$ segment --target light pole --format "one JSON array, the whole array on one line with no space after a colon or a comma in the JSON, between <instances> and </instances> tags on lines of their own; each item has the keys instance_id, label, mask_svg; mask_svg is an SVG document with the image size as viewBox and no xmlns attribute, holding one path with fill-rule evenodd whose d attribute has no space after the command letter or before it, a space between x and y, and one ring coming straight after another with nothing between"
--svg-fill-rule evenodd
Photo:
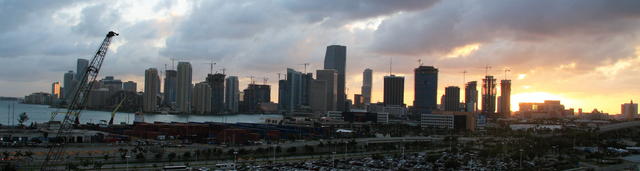
<instances>
[{"instance_id":1,"label":"light pole","mask_svg":"<svg viewBox=\"0 0 640 171\"><path fill-rule=\"evenodd\" d=\"M236 151L234 151L234 170L237 170L237 156L238 152Z\"/></svg>"},{"instance_id":2,"label":"light pole","mask_svg":"<svg viewBox=\"0 0 640 171\"><path fill-rule=\"evenodd\" d=\"M128 161L128 159L132 156L127 155L125 156L126 160L126 170L128 171L129 166Z\"/></svg>"},{"instance_id":3,"label":"light pole","mask_svg":"<svg viewBox=\"0 0 640 171\"><path fill-rule=\"evenodd\" d=\"M335 160L336 151L332 152L333 156L332 154L332 160L333 164L332 164L334 168L336 167Z\"/></svg>"},{"instance_id":4,"label":"light pole","mask_svg":"<svg viewBox=\"0 0 640 171\"><path fill-rule=\"evenodd\" d=\"M275 165L276 156L276 152L277 144L274 144L273 147L273 162Z\"/></svg>"},{"instance_id":5,"label":"light pole","mask_svg":"<svg viewBox=\"0 0 640 171\"><path fill-rule=\"evenodd\" d=\"M519 166L520 164L520 168L522 171L522 157L523 149L519 149L520 155L520 161Z\"/></svg>"}]
</instances>

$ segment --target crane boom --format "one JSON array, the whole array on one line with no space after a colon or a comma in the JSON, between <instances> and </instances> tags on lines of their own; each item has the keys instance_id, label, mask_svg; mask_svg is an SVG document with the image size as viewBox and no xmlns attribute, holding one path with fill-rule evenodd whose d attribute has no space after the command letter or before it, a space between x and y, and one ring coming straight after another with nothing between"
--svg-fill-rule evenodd
<instances>
[{"instance_id":1,"label":"crane boom","mask_svg":"<svg viewBox=\"0 0 640 171\"><path fill-rule=\"evenodd\" d=\"M123 103L127 98L126 94L124 97L116 107L113 111L111 115L111 117L109 121L108 125L113 125L113 121L116 113L122 105Z\"/></svg>"},{"instance_id":2,"label":"crane boom","mask_svg":"<svg viewBox=\"0 0 640 171\"><path fill-rule=\"evenodd\" d=\"M115 36L120 35L110 30L107 34L99 48L92 59L87 69L84 74L84 76L78 84L76 90L73 94L71 102L69 103L67 111L63 120L61 123L56 136L64 141L58 145L51 145L46 157L41 166L41 170L55 170L52 166L52 162L61 161L66 141L65 140L70 133L71 128L85 106L87 100L94 83L97 77L112 39Z\"/></svg>"}]
</instances>

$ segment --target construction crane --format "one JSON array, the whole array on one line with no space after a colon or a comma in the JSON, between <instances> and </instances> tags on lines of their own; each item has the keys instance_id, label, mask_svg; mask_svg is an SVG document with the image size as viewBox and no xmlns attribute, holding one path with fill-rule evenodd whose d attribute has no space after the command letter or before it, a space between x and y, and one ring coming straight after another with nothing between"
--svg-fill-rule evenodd
<instances>
[{"instance_id":1,"label":"construction crane","mask_svg":"<svg viewBox=\"0 0 640 171\"><path fill-rule=\"evenodd\" d=\"M122 105L123 103L127 98L126 94L117 106L116 106L111 115L111 117L108 123L108 125L111 125L109 126L113 125L114 118L116 113Z\"/></svg>"},{"instance_id":2,"label":"construction crane","mask_svg":"<svg viewBox=\"0 0 640 171\"><path fill-rule=\"evenodd\" d=\"M60 124L60 127L57 132L57 137L68 137L72 128L74 120L78 118L84 108L94 83L95 83L99 72L102 65L110 44L113 37L119 35L118 33L111 31L107 33L107 34L95 55L91 60L82 80L78 82L77 88L71 97L71 101L68 106L67 111L64 118ZM54 162L59 162L63 158L65 143L64 141L57 145L51 145L46 157L41 166L41 170L56 170L54 167Z\"/></svg>"},{"instance_id":3,"label":"construction crane","mask_svg":"<svg viewBox=\"0 0 640 171\"><path fill-rule=\"evenodd\" d=\"M309 64L311 63L305 63L301 64L298 65L304 65L304 73L307 73L307 66L311 65Z\"/></svg>"}]
</instances>

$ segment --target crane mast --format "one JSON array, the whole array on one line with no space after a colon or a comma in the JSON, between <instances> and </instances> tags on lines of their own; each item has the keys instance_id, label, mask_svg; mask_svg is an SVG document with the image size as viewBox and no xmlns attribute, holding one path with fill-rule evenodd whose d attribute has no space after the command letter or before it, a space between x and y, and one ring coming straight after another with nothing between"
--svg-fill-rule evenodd
<instances>
[{"instance_id":1,"label":"crane mast","mask_svg":"<svg viewBox=\"0 0 640 171\"><path fill-rule=\"evenodd\" d=\"M69 103L67 111L63 120L61 123L56 136L64 141L59 145L51 145L46 157L41 166L41 170L55 170L52 166L54 161L58 161L62 160L66 139L70 133L71 128L78 119L81 112L84 108L92 87L97 77L112 39L115 36L120 35L110 30L107 34L99 48L92 59L83 77L76 88L76 90L73 94L71 102Z\"/></svg>"}]
</instances>

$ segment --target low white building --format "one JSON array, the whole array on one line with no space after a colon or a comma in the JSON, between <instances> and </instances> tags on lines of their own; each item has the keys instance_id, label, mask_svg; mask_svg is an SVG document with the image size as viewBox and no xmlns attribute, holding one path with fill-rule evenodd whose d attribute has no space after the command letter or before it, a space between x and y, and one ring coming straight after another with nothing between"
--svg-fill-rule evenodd
<instances>
[{"instance_id":1,"label":"low white building","mask_svg":"<svg viewBox=\"0 0 640 171\"><path fill-rule=\"evenodd\" d=\"M434 128L453 129L454 127L454 115L440 114L422 114L421 117L421 127L426 128Z\"/></svg>"}]
</instances>

